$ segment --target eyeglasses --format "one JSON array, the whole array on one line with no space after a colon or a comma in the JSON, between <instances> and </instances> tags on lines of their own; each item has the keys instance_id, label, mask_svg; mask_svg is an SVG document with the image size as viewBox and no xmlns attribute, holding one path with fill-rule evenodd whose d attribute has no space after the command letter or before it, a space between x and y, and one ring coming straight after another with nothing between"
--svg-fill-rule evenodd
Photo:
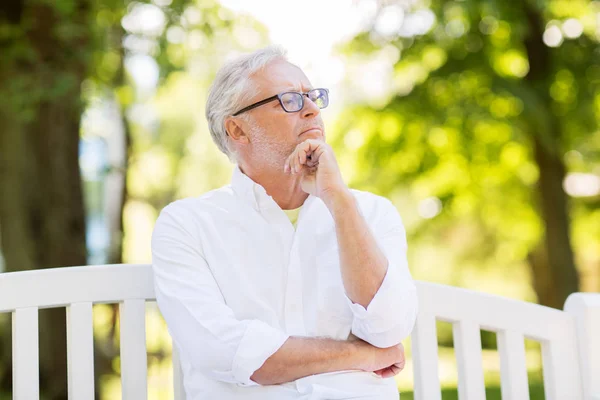
<instances>
[{"instance_id":1,"label":"eyeglasses","mask_svg":"<svg viewBox=\"0 0 600 400\"><path fill-rule=\"evenodd\" d=\"M322 88L317 88L306 92L284 92L273 96L255 103L240 110L233 114L234 117L242 113L268 103L277 99L284 110L289 113L297 112L303 109L304 105L304 95L312 101L321 109L326 108L329 103L329 93L328 89Z\"/></svg>"}]
</instances>

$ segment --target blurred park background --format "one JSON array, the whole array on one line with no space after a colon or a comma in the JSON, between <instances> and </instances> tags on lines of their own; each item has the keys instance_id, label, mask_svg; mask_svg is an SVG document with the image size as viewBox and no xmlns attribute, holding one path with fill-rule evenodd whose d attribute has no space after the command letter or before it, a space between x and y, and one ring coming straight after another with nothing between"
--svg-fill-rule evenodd
<instances>
[{"instance_id":1,"label":"blurred park background","mask_svg":"<svg viewBox=\"0 0 600 400\"><path fill-rule=\"evenodd\" d=\"M314 86L331 88L331 106L323 111L328 142L334 147L348 185L389 197L398 208L407 228L410 266L415 279L458 286L561 308L570 292L600 291L600 2L579 0L454 0L306 0L301 2L256 0L3 0L0 4L0 272L90 264L150 263L150 237L158 211L175 199L197 195L229 183L233 166L211 141L203 113L207 91L218 67L231 57L274 43L287 47L291 60L304 69ZM66 399L65 309L40 311L40 380L44 399ZM98 304L94 308L96 392L99 399L120 399L118 307ZM150 399L171 399L170 339L155 304L146 312ZM456 398L456 371L450 323L438 323L441 380L444 398ZM11 319L0 314L0 399L11 399ZM482 332L483 358L488 399L500 398L498 357L494 332ZM527 341L527 357L532 399L544 398L539 343ZM396 379L403 399L411 399L411 361Z\"/></svg>"}]
</instances>

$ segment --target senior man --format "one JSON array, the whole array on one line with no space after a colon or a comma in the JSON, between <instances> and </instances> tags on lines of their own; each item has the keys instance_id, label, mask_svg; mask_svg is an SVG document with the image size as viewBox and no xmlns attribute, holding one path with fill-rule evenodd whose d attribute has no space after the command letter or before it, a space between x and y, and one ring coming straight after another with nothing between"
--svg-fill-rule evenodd
<instances>
[{"instance_id":1,"label":"senior man","mask_svg":"<svg viewBox=\"0 0 600 400\"><path fill-rule=\"evenodd\" d=\"M187 399L274 399L398 399L398 393L394 377L404 367L404 352L401 341L411 333L417 313L417 293L407 265L405 232L400 216L390 201L373 194L348 188L342 178L332 149L327 143L320 110L329 104L328 89L314 88L301 69L287 61L285 52L277 47L268 47L229 62L220 69L211 88L205 109L210 131L217 146L235 163L231 184L198 197L175 201L162 210L152 236L153 267L157 302L180 354Z\"/></svg>"}]
</instances>

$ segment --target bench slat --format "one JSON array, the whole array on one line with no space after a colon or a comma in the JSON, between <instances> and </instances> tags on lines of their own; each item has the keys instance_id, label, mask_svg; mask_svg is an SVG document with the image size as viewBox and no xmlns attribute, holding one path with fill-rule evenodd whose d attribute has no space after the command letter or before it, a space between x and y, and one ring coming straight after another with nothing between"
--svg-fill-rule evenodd
<instances>
[{"instance_id":1,"label":"bench slat","mask_svg":"<svg viewBox=\"0 0 600 400\"><path fill-rule=\"evenodd\" d=\"M436 321L434 315L421 312L418 316L411 338L413 358L414 374L414 389L415 399L422 400L441 400L441 393L439 376L438 371L438 345L436 331Z\"/></svg>"},{"instance_id":2,"label":"bench slat","mask_svg":"<svg viewBox=\"0 0 600 400\"><path fill-rule=\"evenodd\" d=\"M564 310L575 318L576 338L579 349L579 362L582 384L583 398L588 399L596 399L600 400L600 367L600 334L600 293L575 293L568 296Z\"/></svg>"},{"instance_id":3,"label":"bench slat","mask_svg":"<svg viewBox=\"0 0 600 400\"><path fill-rule=\"evenodd\" d=\"M477 323L470 321L463 320L453 323L454 344L458 370L458 384L459 398L462 400L470 400L485 399L485 389L482 362L482 358L480 328Z\"/></svg>"},{"instance_id":4,"label":"bench slat","mask_svg":"<svg viewBox=\"0 0 600 400\"><path fill-rule=\"evenodd\" d=\"M68 395L70 400L94 399L94 365L93 342L93 315L91 302L85 302L72 304L66 308L67 318L67 344L68 364L67 368L68 374Z\"/></svg>"},{"instance_id":5,"label":"bench slat","mask_svg":"<svg viewBox=\"0 0 600 400\"><path fill-rule=\"evenodd\" d=\"M122 394L123 400L130 400L147 399L147 361L145 327L145 301L142 299L128 299L120 304L120 330L121 364Z\"/></svg>"},{"instance_id":6,"label":"bench slat","mask_svg":"<svg viewBox=\"0 0 600 400\"><path fill-rule=\"evenodd\" d=\"M509 400L529 400L528 379L525 352L524 334L513 331L498 331L497 336L498 350L500 358L501 378L501 391L502 399Z\"/></svg>"},{"instance_id":7,"label":"bench slat","mask_svg":"<svg viewBox=\"0 0 600 400\"><path fill-rule=\"evenodd\" d=\"M34 400L39 399L39 346L38 307L29 307L15 310L12 315L12 337L13 369L13 400Z\"/></svg>"},{"instance_id":8,"label":"bench slat","mask_svg":"<svg viewBox=\"0 0 600 400\"><path fill-rule=\"evenodd\" d=\"M581 377L578 364L577 353L572 350L577 347L574 338L574 333L564 327L556 327L557 337L555 341L542 341L541 346L542 350L543 372L545 395L546 400L578 399L582 399Z\"/></svg>"}]
</instances>

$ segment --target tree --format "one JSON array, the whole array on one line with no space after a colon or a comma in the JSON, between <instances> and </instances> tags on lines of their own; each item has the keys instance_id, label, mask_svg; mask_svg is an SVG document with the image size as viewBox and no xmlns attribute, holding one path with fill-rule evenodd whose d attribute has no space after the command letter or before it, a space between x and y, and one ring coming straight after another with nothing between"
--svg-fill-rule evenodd
<instances>
[{"instance_id":1,"label":"tree","mask_svg":"<svg viewBox=\"0 0 600 400\"><path fill-rule=\"evenodd\" d=\"M55 2L44 0L16 0L0 4L0 236L7 271L86 265L85 215L78 155L82 112L91 101L102 98L118 103L126 130L126 160L124 165L112 166L128 175L127 167L130 162L136 167L144 151L164 146L174 159L185 153L186 141L192 132L176 122L182 116L173 115L161 130L160 140L148 142L145 129L127 118L127 109L136 103L149 101L136 96L136 88L125 68L127 57L141 54L155 59L160 71L159 87L168 83L170 76L185 70L190 59L203 62L205 70L201 87L206 90L208 78L215 73L215 63L223 61L224 51L236 48L229 35L234 27L257 27L255 22L244 17L234 23L233 14L214 1L181 0L146 2L113 0L66 0ZM43 395L49 399L67 399L65 310L58 308L40 312L40 384ZM112 360L117 354L114 326L111 335L96 342L96 397L100 395L99 375L114 374ZM10 333L0 324L2 347L0 354L0 393L11 390L10 354ZM110 262L122 261L123 210L129 199L124 179L120 214L111 216L113 235L117 238L110 252ZM174 199L179 190L168 183L156 199L153 193L135 190L132 195L159 208ZM155 30L136 29L142 11L150 11L161 22ZM196 40L193 47L178 39L183 35ZM163 99L167 105L173 100Z\"/></svg>"},{"instance_id":2,"label":"tree","mask_svg":"<svg viewBox=\"0 0 600 400\"><path fill-rule=\"evenodd\" d=\"M443 213L422 224L416 233L437 230L440 237L466 236L467 245L455 243L465 251L464 258L493 259L508 264L525 259L529 263L538 300L545 305L560 308L569 294L579 289L579 281L572 248L570 218L572 207L562 185L567 171L563 156L569 149L589 160L597 160L598 149L586 143L598 128L597 89L598 40L593 26L585 24L594 12L594 5L586 1L522 1L517 2L433 1L428 8L422 3L383 2L369 29L357 35L344 49L350 59L357 59L356 53L382 56L393 62L391 93L373 107L357 105L342 116L340 130L350 130L351 141L354 127L367 138L359 140L356 165L371 167L354 171L355 182L365 184L387 194L393 194L397 187L411 184L413 196L422 199L432 196L443 204ZM393 13L405 17L403 26L392 29L383 22ZM582 200L574 206L581 208L594 207ZM574 168L592 169L578 164Z\"/></svg>"},{"instance_id":3,"label":"tree","mask_svg":"<svg viewBox=\"0 0 600 400\"><path fill-rule=\"evenodd\" d=\"M17 0L0 4L0 43L2 56L0 63L0 196L0 226L7 271L25 270L63 266L82 265L86 264L85 223L78 159L79 118L83 107L80 94L80 84L88 73L91 52L93 3L89 1L58 2L54 5L48 2ZM66 326L64 309L51 309L42 313L39 325L44 334L40 336L40 383L50 398L66 398L64 378L54 379L66 374ZM10 386L8 374L3 377L2 387ZM10 341L3 341L3 345L10 345ZM4 355L9 355L5 346Z\"/></svg>"}]
</instances>

